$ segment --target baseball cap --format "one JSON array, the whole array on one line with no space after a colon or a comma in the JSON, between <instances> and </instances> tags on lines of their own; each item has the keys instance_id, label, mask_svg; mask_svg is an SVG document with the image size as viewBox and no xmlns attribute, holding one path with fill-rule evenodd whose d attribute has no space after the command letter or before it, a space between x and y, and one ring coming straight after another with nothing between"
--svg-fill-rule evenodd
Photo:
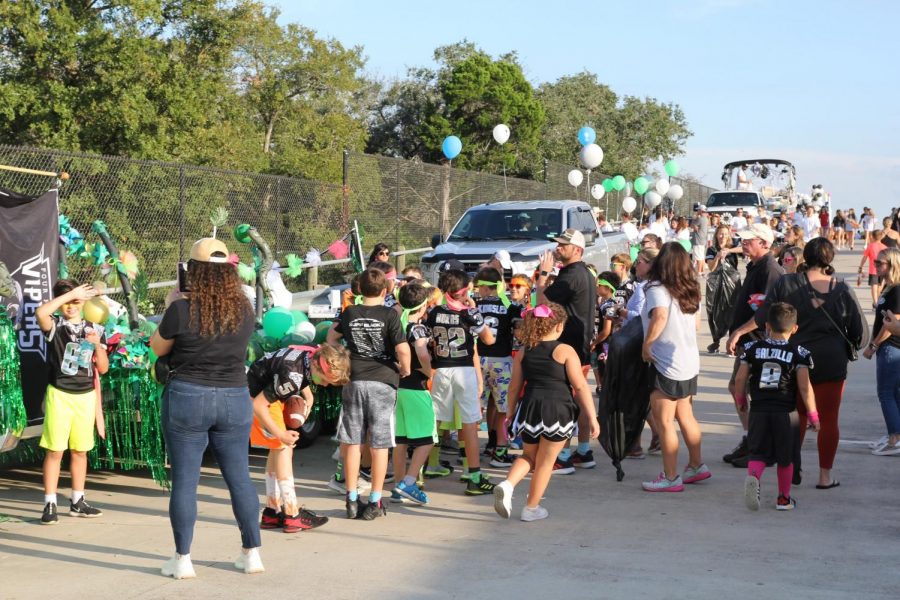
<instances>
[{"instance_id":1,"label":"baseball cap","mask_svg":"<svg viewBox=\"0 0 900 600\"><path fill-rule=\"evenodd\" d=\"M701 204L702 203L695 203L693 208L695 212L706 212L707 208L706 206Z\"/></svg>"},{"instance_id":2,"label":"baseball cap","mask_svg":"<svg viewBox=\"0 0 900 600\"><path fill-rule=\"evenodd\" d=\"M567 245L573 245L582 249L585 249L585 240L583 234L579 231L573 228L568 228L559 236L552 239L560 244Z\"/></svg>"},{"instance_id":3,"label":"baseball cap","mask_svg":"<svg viewBox=\"0 0 900 600\"><path fill-rule=\"evenodd\" d=\"M493 257L499 261L503 269L507 269L512 270L513 266L509 252L504 249L496 251Z\"/></svg>"},{"instance_id":4,"label":"baseball cap","mask_svg":"<svg viewBox=\"0 0 900 600\"><path fill-rule=\"evenodd\" d=\"M228 262L229 253L227 248L223 242L215 238L201 238L194 243L191 249L190 255L190 259L199 262L220 263L224 263Z\"/></svg>"},{"instance_id":5,"label":"baseball cap","mask_svg":"<svg viewBox=\"0 0 900 600\"><path fill-rule=\"evenodd\" d=\"M438 271L443 272L451 270L460 270L465 271L465 267L463 263L456 259L449 259L441 264Z\"/></svg>"},{"instance_id":6,"label":"baseball cap","mask_svg":"<svg viewBox=\"0 0 900 600\"><path fill-rule=\"evenodd\" d=\"M774 234L769 226L761 223L754 223L747 228L737 233L742 240L760 239L765 241L771 245L774 241Z\"/></svg>"}]
</instances>

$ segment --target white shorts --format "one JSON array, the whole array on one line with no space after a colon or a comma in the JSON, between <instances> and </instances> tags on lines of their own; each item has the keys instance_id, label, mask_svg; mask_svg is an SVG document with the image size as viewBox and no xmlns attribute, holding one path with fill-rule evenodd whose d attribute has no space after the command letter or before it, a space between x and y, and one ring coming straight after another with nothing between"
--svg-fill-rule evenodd
<instances>
[{"instance_id":1,"label":"white shorts","mask_svg":"<svg viewBox=\"0 0 900 600\"><path fill-rule=\"evenodd\" d=\"M482 419L478 390L478 381L475 366L462 366L436 369L433 377L431 390L436 420L443 422L454 422L454 403L458 408L461 423L466 424L477 423Z\"/></svg>"}]
</instances>

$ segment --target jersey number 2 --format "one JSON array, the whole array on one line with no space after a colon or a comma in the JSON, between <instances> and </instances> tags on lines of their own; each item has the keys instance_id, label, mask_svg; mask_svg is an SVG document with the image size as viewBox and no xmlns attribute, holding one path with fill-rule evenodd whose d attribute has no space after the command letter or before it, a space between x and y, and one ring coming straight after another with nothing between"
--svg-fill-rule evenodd
<instances>
[{"instance_id":1,"label":"jersey number 2","mask_svg":"<svg viewBox=\"0 0 900 600\"><path fill-rule=\"evenodd\" d=\"M432 330L436 338L435 353L438 357L447 358L457 358L464 357L468 354L465 349L460 347L465 344L465 330L460 327L452 327L448 328L441 326L435 326Z\"/></svg>"}]
</instances>

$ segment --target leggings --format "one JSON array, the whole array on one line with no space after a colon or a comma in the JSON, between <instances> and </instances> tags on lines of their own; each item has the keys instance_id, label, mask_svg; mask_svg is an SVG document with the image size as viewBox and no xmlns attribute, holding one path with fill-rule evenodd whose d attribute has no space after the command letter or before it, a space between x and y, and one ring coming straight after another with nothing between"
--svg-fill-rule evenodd
<instances>
[{"instance_id":1,"label":"leggings","mask_svg":"<svg viewBox=\"0 0 900 600\"><path fill-rule=\"evenodd\" d=\"M832 469L839 441L839 426L838 421L840 404L845 383L845 379L811 384L816 398L815 401L820 420L820 429L817 440L820 469ZM807 427L807 417L806 408L798 394L797 406L799 418L799 424L800 446L803 441ZM799 456L799 445L797 452Z\"/></svg>"}]
</instances>

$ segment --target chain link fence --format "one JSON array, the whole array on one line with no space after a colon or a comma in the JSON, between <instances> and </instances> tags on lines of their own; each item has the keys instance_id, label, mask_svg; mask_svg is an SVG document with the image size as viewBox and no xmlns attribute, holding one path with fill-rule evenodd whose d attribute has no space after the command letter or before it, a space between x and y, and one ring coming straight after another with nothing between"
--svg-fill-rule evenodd
<instances>
[{"instance_id":1,"label":"chain link fence","mask_svg":"<svg viewBox=\"0 0 900 600\"><path fill-rule=\"evenodd\" d=\"M361 225L365 252L377 242L387 242L393 249L425 247L433 234L448 230L471 205L507 200L582 199L606 211L614 219L620 212L624 192L611 192L598 202L590 197L589 186L611 176L598 172L589 173L577 189L568 184L567 175L574 166L545 161L540 180L529 180L375 155L344 153L344 185L277 176L230 171L205 167L21 147L0 145L0 165L69 173L71 178L60 187L60 210L88 241L96 241L89 232L94 220L103 220L121 250L131 250L138 258L141 271L150 282L169 281L175 278L176 263L185 259L193 240L213 233L212 212L223 207L229 214L219 238L228 238L235 225L248 222L257 228L279 259L291 252L302 256L311 248L323 249L348 232L354 219ZM0 170L0 186L33 196L44 192L53 182L43 177ZM712 188L672 177L686 190L684 196L674 207L676 214L689 214L693 202L704 202ZM84 260L69 259L70 275L84 283L101 278L100 268ZM340 266L321 271L319 283L336 283L345 277ZM246 263L252 262L249 249L230 238L229 246ZM286 282L292 291L306 288L305 276ZM152 295L159 302L163 291Z\"/></svg>"}]
</instances>

